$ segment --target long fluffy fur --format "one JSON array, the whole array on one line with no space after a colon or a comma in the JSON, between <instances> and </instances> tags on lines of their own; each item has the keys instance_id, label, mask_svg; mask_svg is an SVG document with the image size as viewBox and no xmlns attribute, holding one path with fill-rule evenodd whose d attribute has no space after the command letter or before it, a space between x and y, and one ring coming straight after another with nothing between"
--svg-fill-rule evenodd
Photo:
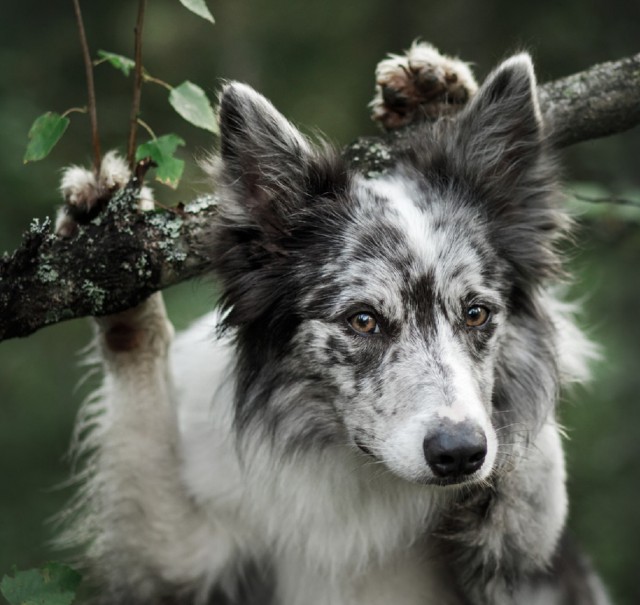
<instances>
[{"instance_id":1,"label":"long fluffy fur","mask_svg":"<svg viewBox=\"0 0 640 605\"><path fill-rule=\"evenodd\" d=\"M245 85L229 84L222 93L220 109L221 147L215 169L220 193L219 217L202 247L221 286L221 309L175 339L158 296L126 315L101 320L98 343L106 374L104 388L87 404L78 424L80 450L90 455L78 515L66 535L72 544L85 544L85 562L99 587L98 602L143 603L172 599L198 602L353 605L360 604L605 604L607 598L586 564L561 542L566 515L565 470L555 407L563 385L586 379L586 361L594 350L574 324L572 307L559 302L550 289L562 271L556 244L569 224L558 203L554 163L545 144L530 58L521 54L500 65L458 117L418 129L401 143L397 167L373 182L351 172L337 152L310 143L262 97ZM471 426L486 437L486 457L478 470L447 485L425 459L424 443L444 426ZM123 351L109 346L110 329L124 326L137 335L136 347ZM490 309L489 321L479 330L465 328L464 309L479 304ZM363 311L377 319L380 331L360 336L349 327L350 318Z\"/></svg>"}]
</instances>

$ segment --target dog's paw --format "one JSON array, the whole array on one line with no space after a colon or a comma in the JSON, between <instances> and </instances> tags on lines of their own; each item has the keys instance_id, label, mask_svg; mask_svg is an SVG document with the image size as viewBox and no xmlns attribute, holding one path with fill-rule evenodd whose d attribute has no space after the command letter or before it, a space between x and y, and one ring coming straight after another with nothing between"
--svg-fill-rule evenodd
<instances>
[{"instance_id":1,"label":"dog's paw","mask_svg":"<svg viewBox=\"0 0 640 605\"><path fill-rule=\"evenodd\" d=\"M376 93L371 105L373 119L380 122L386 130L392 130L418 120L434 121L440 117L451 115L459 111L477 90L477 83L468 65L461 60L440 54L436 48L429 44L415 41L410 49L403 55L391 55L379 63L376 69Z\"/></svg>"},{"instance_id":2,"label":"dog's paw","mask_svg":"<svg viewBox=\"0 0 640 605\"><path fill-rule=\"evenodd\" d=\"M60 188L65 204L57 212L55 227L55 232L62 237L71 237L77 229L77 224L84 221L83 219L94 213L101 195L98 180L93 172L80 166L70 166L63 170Z\"/></svg>"},{"instance_id":3,"label":"dog's paw","mask_svg":"<svg viewBox=\"0 0 640 605\"><path fill-rule=\"evenodd\" d=\"M60 189L65 204L57 212L55 231L60 237L70 237L75 233L78 224L86 224L97 216L114 194L125 187L131 179L131 172L125 160L114 151L109 151L103 158L98 176L93 171L77 166L71 166L63 170ZM152 192L145 186L140 190L138 206L140 210L149 210L154 208Z\"/></svg>"}]
</instances>

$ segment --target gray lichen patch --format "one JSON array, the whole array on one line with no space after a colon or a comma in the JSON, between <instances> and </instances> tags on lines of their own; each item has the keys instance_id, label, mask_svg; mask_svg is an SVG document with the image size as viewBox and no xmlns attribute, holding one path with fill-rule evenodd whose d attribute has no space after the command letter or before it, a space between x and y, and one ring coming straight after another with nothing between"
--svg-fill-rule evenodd
<instances>
[{"instance_id":1,"label":"gray lichen patch","mask_svg":"<svg viewBox=\"0 0 640 605\"><path fill-rule=\"evenodd\" d=\"M197 198L189 203L185 205L183 211L189 214L197 214L200 212L217 206L217 198L212 195L205 195Z\"/></svg>"},{"instance_id":2,"label":"gray lichen patch","mask_svg":"<svg viewBox=\"0 0 640 605\"><path fill-rule=\"evenodd\" d=\"M360 138L346 148L344 155L351 168L359 172L367 178L376 178L386 173L394 164L394 157L390 142L386 139L378 137Z\"/></svg>"},{"instance_id":3,"label":"gray lichen patch","mask_svg":"<svg viewBox=\"0 0 640 605\"><path fill-rule=\"evenodd\" d=\"M148 220L151 225L158 229L163 236L170 239L174 239L180 237L182 228L184 223L183 219L176 214L164 212L162 213L156 213L150 216Z\"/></svg>"},{"instance_id":4,"label":"gray lichen patch","mask_svg":"<svg viewBox=\"0 0 640 605\"><path fill-rule=\"evenodd\" d=\"M129 212L138 208L138 191L134 189L129 189L125 188L115 194L108 204L107 208L112 211L123 212Z\"/></svg>"},{"instance_id":5,"label":"gray lichen patch","mask_svg":"<svg viewBox=\"0 0 640 605\"><path fill-rule=\"evenodd\" d=\"M59 278L59 272L48 264L43 262L38 269L37 277L41 282L46 283L55 283Z\"/></svg>"},{"instance_id":6,"label":"gray lichen patch","mask_svg":"<svg viewBox=\"0 0 640 605\"><path fill-rule=\"evenodd\" d=\"M380 161L391 161L391 154L389 149L387 145L381 142L371 145L367 151L367 155Z\"/></svg>"},{"instance_id":7,"label":"gray lichen patch","mask_svg":"<svg viewBox=\"0 0 640 605\"><path fill-rule=\"evenodd\" d=\"M181 247L173 250L170 257L170 260L180 263L184 262L187 258L188 252Z\"/></svg>"},{"instance_id":8,"label":"gray lichen patch","mask_svg":"<svg viewBox=\"0 0 640 605\"><path fill-rule=\"evenodd\" d=\"M176 213L163 212L152 215L148 219L149 223L153 228L157 230L159 237L154 238L154 247L160 252L162 257L168 262L172 264L184 262L187 257L187 252L182 242L185 221L181 216Z\"/></svg>"},{"instance_id":9,"label":"gray lichen patch","mask_svg":"<svg viewBox=\"0 0 640 605\"><path fill-rule=\"evenodd\" d=\"M152 272L150 266L149 261L146 256L142 255L137 259L134 269L138 278L142 280L148 279L152 276Z\"/></svg>"},{"instance_id":10,"label":"gray lichen patch","mask_svg":"<svg viewBox=\"0 0 640 605\"><path fill-rule=\"evenodd\" d=\"M81 285L81 290L90 300L90 304L92 308L102 310L107 294L106 290L95 284L86 278Z\"/></svg>"},{"instance_id":11,"label":"gray lichen patch","mask_svg":"<svg viewBox=\"0 0 640 605\"><path fill-rule=\"evenodd\" d=\"M45 217L42 221L39 218L35 218L31 221L28 232L34 235L43 235L47 234L50 230L51 226L51 220L49 217Z\"/></svg>"}]
</instances>

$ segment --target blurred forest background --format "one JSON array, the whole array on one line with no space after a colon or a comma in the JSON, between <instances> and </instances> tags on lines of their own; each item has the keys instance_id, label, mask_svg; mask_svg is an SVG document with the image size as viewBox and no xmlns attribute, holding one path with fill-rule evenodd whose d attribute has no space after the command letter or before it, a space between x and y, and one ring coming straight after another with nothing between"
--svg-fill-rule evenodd
<instances>
[{"instance_id":1,"label":"blurred forest background","mask_svg":"<svg viewBox=\"0 0 640 605\"><path fill-rule=\"evenodd\" d=\"M208 0L217 23L214 27L183 9L176 0L149 3L144 40L145 65L151 74L176 85L187 78L201 85L213 98L222 78L244 80L268 96L282 112L309 132L320 130L340 145L375 131L366 106L372 94L374 65L388 52L400 52L418 37L474 63L480 79L504 56L523 47L532 50L541 82L573 73L598 62L620 58L640 51L640 3L627 0L540 0L532 4L503 0L429 2L370 0L295 2L291 0ZM584 301L583 323L603 348L603 360L596 365L593 385L568 396L560 414L566 426L572 530L596 563L618 604L640 604L640 583L637 572L640 549L640 320L640 279L640 207L582 203L576 245L571 247L571 263L577 277L569 295ZM0 343L0 576L14 564L23 569L57 556L47 544L53 533L46 520L59 510L69 495L69 489L53 489L69 472L65 455L75 411L95 380L76 386L85 373L78 353L91 337L87 320L77 320L42 330L29 338ZM58 202L57 183L62 165L91 161L87 116L75 115L62 143L45 162L23 166L22 158L31 121L41 113L85 104L84 73L71 2L3 2L0 23L0 251L14 249L32 217L51 216ZM622 196L640 203L640 129L568 149L563 155L567 183L594 197ZM176 193L157 184L157 195L164 204L193 198L205 185L191 158L215 144L213 137L186 124L169 107L164 89L149 84L143 89L142 117L159 134L176 131L188 141L182 156L188 163L187 176ZM132 56L136 3L129 0L92 1L82 4L93 56L101 49ZM97 68L98 112L104 149L124 148L132 81L106 65ZM213 287L204 281L186 284L167 292L171 316L179 329L213 304Z\"/></svg>"}]
</instances>

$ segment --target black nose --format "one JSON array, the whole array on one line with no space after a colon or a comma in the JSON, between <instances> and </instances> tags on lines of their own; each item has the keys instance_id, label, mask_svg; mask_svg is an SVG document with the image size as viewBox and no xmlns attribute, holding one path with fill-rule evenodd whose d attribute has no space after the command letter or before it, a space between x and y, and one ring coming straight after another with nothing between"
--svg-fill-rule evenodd
<instances>
[{"instance_id":1,"label":"black nose","mask_svg":"<svg viewBox=\"0 0 640 605\"><path fill-rule=\"evenodd\" d=\"M482 466L487 452L487 442L483 431L475 425L467 422L442 424L436 431L425 438L423 445L426 461L436 476L446 478L473 474Z\"/></svg>"}]
</instances>

